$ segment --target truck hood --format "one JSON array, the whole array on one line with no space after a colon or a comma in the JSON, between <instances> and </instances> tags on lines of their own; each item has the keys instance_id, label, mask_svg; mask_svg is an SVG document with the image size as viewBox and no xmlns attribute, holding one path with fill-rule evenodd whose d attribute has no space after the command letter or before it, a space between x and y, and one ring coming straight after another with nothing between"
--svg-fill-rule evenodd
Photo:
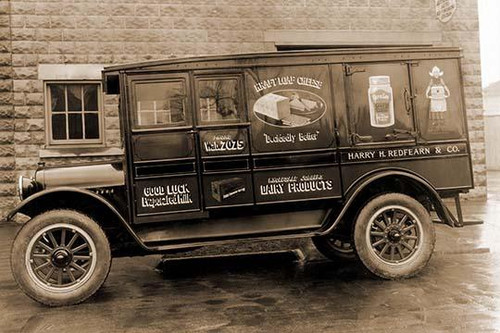
<instances>
[{"instance_id":1,"label":"truck hood","mask_svg":"<svg viewBox=\"0 0 500 333\"><path fill-rule=\"evenodd\" d=\"M63 186L77 187L82 188L92 188L118 186L124 185L124 174L121 163L111 163L107 164L101 164L74 166L49 168L38 170L35 175L35 181L45 189Z\"/></svg>"},{"instance_id":2,"label":"truck hood","mask_svg":"<svg viewBox=\"0 0 500 333\"><path fill-rule=\"evenodd\" d=\"M33 178L27 178L20 175L19 182L19 195L22 200L39 191L59 187L70 187L85 188L89 189L106 187L123 186L125 182L123 169L121 161L117 163L109 163L59 167L42 168L37 170Z\"/></svg>"}]
</instances>

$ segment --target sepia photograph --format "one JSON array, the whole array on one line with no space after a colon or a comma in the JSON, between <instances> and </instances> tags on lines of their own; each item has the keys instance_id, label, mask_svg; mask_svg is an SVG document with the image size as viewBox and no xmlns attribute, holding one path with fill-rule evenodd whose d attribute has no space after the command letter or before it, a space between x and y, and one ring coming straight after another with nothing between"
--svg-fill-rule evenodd
<instances>
[{"instance_id":1,"label":"sepia photograph","mask_svg":"<svg viewBox=\"0 0 500 333\"><path fill-rule=\"evenodd\" d=\"M495 142L500 142L500 2L490 0L85 0L0 0L0 332L131 332L353 332L500 332L500 151Z\"/></svg>"}]
</instances>

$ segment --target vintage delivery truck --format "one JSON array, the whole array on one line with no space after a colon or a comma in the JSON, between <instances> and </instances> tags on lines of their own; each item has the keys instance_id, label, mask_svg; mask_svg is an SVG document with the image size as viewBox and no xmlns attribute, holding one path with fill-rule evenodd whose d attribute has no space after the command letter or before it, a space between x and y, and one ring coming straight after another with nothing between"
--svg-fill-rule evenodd
<instances>
[{"instance_id":1,"label":"vintage delivery truck","mask_svg":"<svg viewBox=\"0 0 500 333\"><path fill-rule=\"evenodd\" d=\"M435 236L431 212L450 225L461 224L442 203L442 198L456 197L474 187L464 105L459 48L393 48L284 52L175 59L109 67L103 71L104 93L119 95L124 158L112 163L48 168L41 165L32 178L19 178L19 192L22 202L8 216L22 213L32 218L20 229L13 244L11 262L13 274L21 289L35 300L52 306L79 303L95 293L107 278L112 256L141 255L179 251L249 239L264 240L311 237L320 252L332 259L360 259L367 269L382 278L395 279L413 276L424 268L434 250Z\"/></svg>"}]
</instances>

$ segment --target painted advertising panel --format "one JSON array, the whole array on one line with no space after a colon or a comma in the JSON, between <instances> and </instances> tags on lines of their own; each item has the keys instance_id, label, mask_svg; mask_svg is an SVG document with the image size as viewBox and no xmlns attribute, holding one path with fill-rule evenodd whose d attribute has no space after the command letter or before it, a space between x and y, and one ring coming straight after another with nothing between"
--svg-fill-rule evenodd
<instances>
[{"instance_id":1,"label":"painted advertising panel","mask_svg":"<svg viewBox=\"0 0 500 333\"><path fill-rule=\"evenodd\" d=\"M454 155L465 155L468 151L466 143L451 143L449 144L443 144L425 145L406 147L381 148L365 149L360 149L341 153L341 163L350 163L376 161L411 159L439 157Z\"/></svg>"},{"instance_id":2,"label":"painted advertising panel","mask_svg":"<svg viewBox=\"0 0 500 333\"><path fill-rule=\"evenodd\" d=\"M205 205L208 207L227 206L236 205L253 204L253 193L251 177L250 173L243 173L235 173L212 175L205 175L203 179L204 183L204 195Z\"/></svg>"},{"instance_id":3,"label":"painted advertising panel","mask_svg":"<svg viewBox=\"0 0 500 333\"><path fill-rule=\"evenodd\" d=\"M415 99L415 109L418 115L420 133L423 139L431 141L438 140L464 139L466 135L465 124L463 114L463 103L461 91L461 86L460 67L458 61L454 60L441 60L431 61L423 60L416 66L411 68L413 74L415 90L421 92Z\"/></svg>"},{"instance_id":4,"label":"painted advertising panel","mask_svg":"<svg viewBox=\"0 0 500 333\"><path fill-rule=\"evenodd\" d=\"M390 63L373 63L355 64L350 67L352 74L346 78L346 91L348 108L349 130L351 138L354 144L362 144L403 140L414 140L412 133L414 131L413 116L411 111L410 86L408 71L408 66L402 62L394 62Z\"/></svg>"},{"instance_id":5,"label":"painted advertising panel","mask_svg":"<svg viewBox=\"0 0 500 333\"><path fill-rule=\"evenodd\" d=\"M256 152L265 152L327 148L332 146L334 141L333 128L333 113L331 103L331 88L329 83L328 66L290 66L286 67L271 67L258 69L246 72L249 110L252 126L252 149Z\"/></svg>"},{"instance_id":6,"label":"painted advertising panel","mask_svg":"<svg viewBox=\"0 0 500 333\"><path fill-rule=\"evenodd\" d=\"M203 156L215 156L228 155L249 154L248 133L247 129L224 129L222 130L204 130L200 131L201 151Z\"/></svg>"},{"instance_id":7,"label":"painted advertising panel","mask_svg":"<svg viewBox=\"0 0 500 333\"><path fill-rule=\"evenodd\" d=\"M326 103L322 98L315 94L304 90L296 89L281 90L266 94L258 99L255 103L253 110L257 118L265 123L270 125L284 128L295 127L301 127L319 121L323 116L326 110Z\"/></svg>"},{"instance_id":8,"label":"painted advertising panel","mask_svg":"<svg viewBox=\"0 0 500 333\"><path fill-rule=\"evenodd\" d=\"M136 210L138 215L165 213L190 210L196 210L200 208L198 190L198 185L196 176L189 176L185 177L179 177L161 178L145 180L140 180L136 182L136 191L135 195L136 201Z\"/></svg>"},{"instance_id":9,"label":"painted advertising panel","mask_svg":"<svg viewBox=\"0 0 500 333\"><path fill-rule=\"evenodd\" d=\"M324 167L322 168L307 168L258 172L254 173L256 201L261 203L266 202L291 201L298 200L320 198L328 198L340 196L341 192L338 168L332 167Z\"/></svg>"}]
</instances>

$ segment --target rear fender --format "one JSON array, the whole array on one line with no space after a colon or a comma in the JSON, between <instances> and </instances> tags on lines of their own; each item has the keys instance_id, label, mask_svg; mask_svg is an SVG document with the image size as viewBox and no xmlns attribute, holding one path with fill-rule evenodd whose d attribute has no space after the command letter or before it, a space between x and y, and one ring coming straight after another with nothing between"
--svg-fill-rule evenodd
<instances>
[{"instance_id":1,"label":"rear fender","mask_svg":"<svg viewBox=\"0 0 500 333\"><path fill-rule=\"evenodd\" d=\"M388 181L397 179L411 184L415 189L414 197L420 195L424 195L430 200L440 219L448 224L453 224L453 218L438 193L428 181L422 177L408 170L402 169L383 169L381 170L376 170L355 182L347 191L345 203L340 211L331 210L329 214L326 218L322 228L316 233L319 235L325 235L331 233L339 224L348 211L357 208L352 206L354 202L358 199L372 186L378 181L382 181L385 177ZM363 207L357 207L359 210Z\"/></svg>"}]
</instances>

